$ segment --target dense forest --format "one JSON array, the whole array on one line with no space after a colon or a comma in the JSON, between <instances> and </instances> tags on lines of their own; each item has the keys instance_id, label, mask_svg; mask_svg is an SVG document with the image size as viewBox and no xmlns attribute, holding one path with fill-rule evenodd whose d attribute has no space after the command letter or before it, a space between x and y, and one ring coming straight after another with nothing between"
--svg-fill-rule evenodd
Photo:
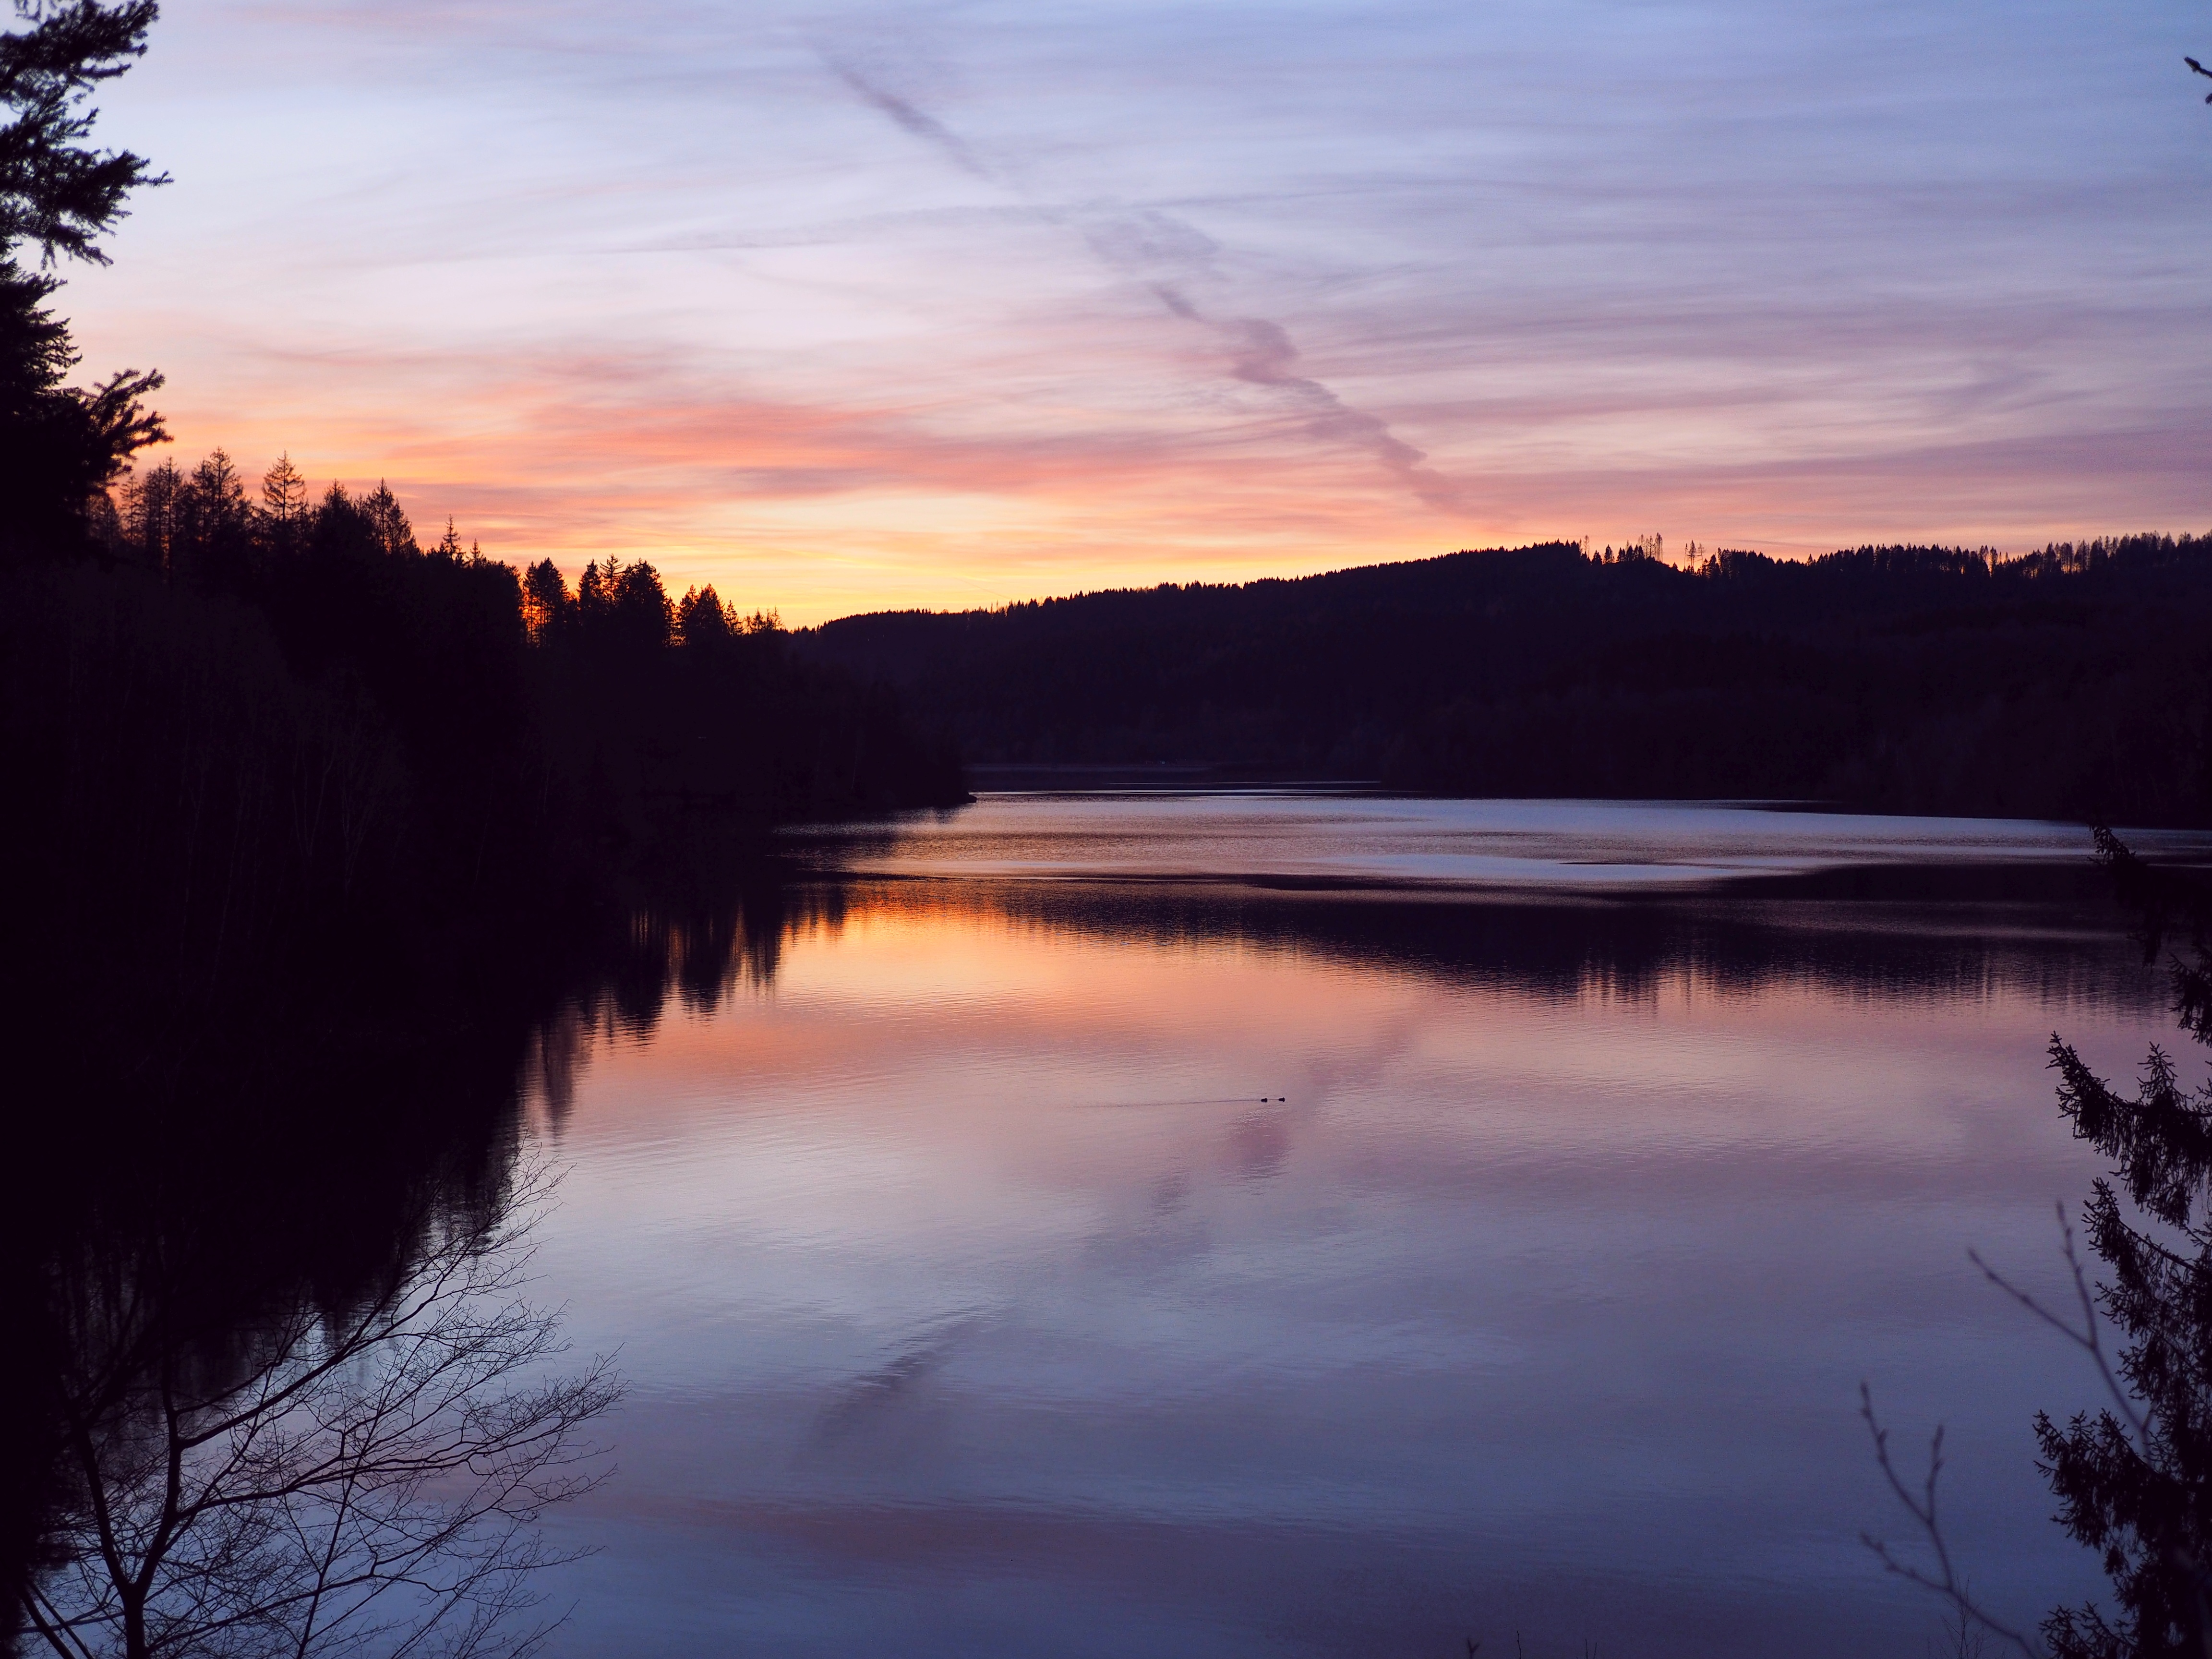
<instances>
[{"instance_id":1,"label":"dense forest","mask_svg":"<svg viewBox=\"0 0 2212 1659\"><path fill-rule=\"evenodd\" d=\"M383 1650L362 1632L520 1610L532 1553L529 1505L571 1488L552 1458L615 1392L605 1373L535 1392L497 1386L551 1350L551 1324L472 1315L516 1199L519 1082L602 1018L634 1028L658 1007L679 935L687 995L719 983L776 824L964 799L958 764L880 689L798 658L774 617L730 611L711 589L671 598L649 562L593 562L574 586L548 562L519 571L447 532L425 547L390 489L312 491L288 458L251 483L220 451L189 468L148 458L167 438L150 370L72 384L81 354L56 304L63 261L97 262L131 191L164 183L143 158L91 144L89 95L137 61L157 14L152 0L21 6L0 54L0 763L9 784L0 852L11 878L0 980L15 1035L0 1177L0 1652L174 1654ZM483 1404L450 1387L380 1461L270 1464L267 1434L231 1470L268 1478L184 1505L162 1459L184 1468L202 1431L242 1444L264 1425L230 1409L261 1395L341 1422L415 1339L459 1344L454 1378L494 1384ZM482 1503L459 1532L409 1498L428 1474ZM439 1650L501 1651L483 1623ZM284 1548L318 1515L328 1550Z\"/></svg>"},{"instance_id":2,"label":"dense forest","mask_svg":"<svg viewBox=\"0 0 2212 1659\"><path fill-rule=\"evenodd\" d=\"M46 873L27 900L32 950L10 963L26 996L98 996L100 986L132 985L131 1041L168 1054L176 1031L235 1029L234 1013L277 1031L314 1027L301 999L368 1016L393 997L453 1006L449 977L484 983L494 964L542 961L552 940L695 882L719 880L779 822L961 799L957 763L918 735L886 691L796 659L772 618L731 617L710 588L672 603L649 563L592 562L574 591L550 562L520 573L447 537L425 550L388 490L355 498L334 485L312 507L295 469L280 460L252 500L220 452L187 474L168 464L140 472L87 515L82 539L20 551L0 631L0 731L23 805L0 830L14 867Z\"/></svg>"},{"instance_id":3,"label":"dense forest","mask_svg":"<svg viewBox=\"0 0 2212 1659\"><path fill-rule=\"evenodd\" d=\"M84 1052L118 1086L146 1087L155 1068L270 1063L349 1024L382 1045L419 1032L419 1009L454 1018L547 965L568 943L701 880L718 881L779 822L963 799L957 761L917 731L887 691L797 658L773 617L731 614L711 589L672 600L649 562L593 562L574 592L550 562L521 573L447 534L425 549L391 490L312 492L286 457L252 489L221 451L190 469L142 459L165 439L156 373L126 370L81 389L70 325L54 311L60 260L97 262L131 191L164 183L143 157L91 146L89 95L143 54L154 4L77 3L27 12L29 26L0 38L0 743L15 808L0 821L0 854L17 874L4 988L21 1018L112 1026L85 1034Z\"/></svg>"},{"instance_id":4,"label":"dense forest","mask_svg":"<svg viewBox=\"0 0 2212 1659\"><path fill-rule=\"evenodd\" d=\"M972 762L1005 765L1209 765L1230 774L1372 780L1417 792L1467 795L1790 799L1909 811L2061 816L2156 824L2212 822L2212 777L2206 766L2212 538L2142 535L2056 546L2021 557L1939 547L1867 547L1799 562L1735 550L1674 565L1649 548L1589 550L1567 543L1478 552L1239 586L1170 585L951 615L886 613L836 621L801 638L810 656L896 685L949 724Z\"/></svg>"}]
</instances>

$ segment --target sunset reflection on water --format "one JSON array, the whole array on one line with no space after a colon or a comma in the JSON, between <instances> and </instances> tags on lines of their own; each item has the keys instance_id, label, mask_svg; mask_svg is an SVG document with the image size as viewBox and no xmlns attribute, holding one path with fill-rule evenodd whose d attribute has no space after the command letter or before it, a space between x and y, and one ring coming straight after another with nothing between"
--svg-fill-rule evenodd
<instances>
[{"instance_id":1,"label":"sunset reflection on water","mask_svg":"<svg viewBox=\"0 0 2212 1659\"><path fill-rule=\"evenodd\" d=\"M2039 1286L2057 1279L2053 1202L2077 1200L2094 1169L2057 1119L2042 1050L2054 1028L2124 1074L2167 1028L2160 992L2093 890L1985 879L1956 900L1821 888L1565 901L1066 882L870 878L792 908L772 965L716 1003L597 1041L566 1109L539 1122L571 1167L543 1261L584 1348L618 1346L636 1393L619 1426L623 1475L565 1523L605 1550L573 1574L565 1652L1437 1653L1526 1637L1532 1655L1918 1651L1935 1613L1876 1570L1856 1535L1893 1528L1854 1413L1863 1376L1907 1433L1951 1424L1953 1521L1980 1592L2021 1615L2094 1588L2093 1565L2059 1537L2033 1469L2028 1416L2091 1397L2074 1357L1983 1285L1965 1255L1972 1245Z\"/></svg>"}]
</instances>

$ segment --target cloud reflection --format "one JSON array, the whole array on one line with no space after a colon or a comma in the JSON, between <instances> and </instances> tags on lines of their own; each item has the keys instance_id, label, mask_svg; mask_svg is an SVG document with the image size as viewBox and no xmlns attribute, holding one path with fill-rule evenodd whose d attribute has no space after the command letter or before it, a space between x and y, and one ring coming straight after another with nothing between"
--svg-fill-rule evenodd
<instances>
[{"instance_id":1,"label":"cloud reflection","mask_svg":"<svg viewBox=\"0 0 2212 1659\"><path fill-rule=\"evenodd\" d=\"M1974 1242L2029 1277L2052 1273L2048 1203L2091 1172L2049 1108L2041 1042L2055 1023L2120 1063L2166 1024L2160 992L2105 910L2024 888L1935 902L1807 878L1796 888L1557 903L1063 881L859 880L834 910L795 907L772 977L607 1054L582 1079L563 1145L575 1163L547 1261L586 1341L620 1332L641 1401L624 1422L625 1485L590 1517L610 1556L572 1635L578 1653L626 1651L642 1609L729 1605L791 1652L1089 1651L1059 1638L1074 1620L1152 1653L1316 1652L1443 1651L1473 1630L1659 1655L1911 1650L1926 1614L1863 1561L1854 1534L1881 1504L1851 1410L1856 1378L1875 1366L1917 1420L1948 1416L1960 1454L1958 1528L1987 1595L2028 1607L2087 1563L2047 1528L2024 1424L2089 1389L2062 1350L1988 1294L1963 1255Z\"/></svg>"}]
</instances>

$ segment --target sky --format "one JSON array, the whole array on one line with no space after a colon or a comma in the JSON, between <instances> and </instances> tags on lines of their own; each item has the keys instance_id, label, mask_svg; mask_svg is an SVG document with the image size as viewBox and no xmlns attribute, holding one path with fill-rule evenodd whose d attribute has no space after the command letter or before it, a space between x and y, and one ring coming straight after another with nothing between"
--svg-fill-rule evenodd
<instances>
[{"instance_id":1,"label":"sky","mask_svg":"<svg viewBox=\"0 0 2212 1659\"><path fill-rule=\"evenodd\" d=\"M2181 55L2212 56L2212 5L1791 0L1033 0L862 6L823 0L167 0L146 61L103 94L100 132L170 172L64 293L91 374L157 365L180 462L221 445L254 474L284 450L315 482L390 483L416 520L511 560L635 557L799 623L866 610L966 607L1106 586L1288 574L1536 539L1645 537L1793 556L1906 538L2021 549L2108 531L2212 527L2212 115Z\"/></svg>"}]
</instances>

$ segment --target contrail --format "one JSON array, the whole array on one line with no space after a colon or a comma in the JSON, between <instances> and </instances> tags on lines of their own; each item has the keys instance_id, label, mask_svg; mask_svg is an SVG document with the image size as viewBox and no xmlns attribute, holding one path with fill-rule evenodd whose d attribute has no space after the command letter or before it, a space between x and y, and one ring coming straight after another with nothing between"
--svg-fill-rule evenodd
<instances>
[{"instance_id":1,"label":"contrail","mask_svg":"<svg viewBox=\"0 0 2212 1659\"><path fill-rule=\"evenodd\" d=\"M1233 338L1231 374L1237 380L1284 391L1309 410L1304 429L1315 435L1367 451L1427 505L1449 509L1457 506L1461 493L1458 484L1425 465L1426 453L1392 434L1387 422L1347 404L1323 381L1291 371L1300 353L1285 329L1273 322L1256 318L1219 321L1206 318L1188 298L1170 284L1158 283L1153 290L1173 314L1212 326Z\"/></svg>"},{"instance_id":2,"label":"contrail","mask_svg":"<svg viewBox=\"0 0 2212 1659\"><path fill-rule=\"evenodd\" d=\"M1347 404L1326 383L1291 370L1300 354L1285 328L1262 318L1220 319L1206 316L1176 283L1153 280L1151 289L1172 314L1217 333L1228 345L1231 378L1279 393L1306 411L1302 428L1311 436L1367 453L1425 505L1446 511L1459 508L1464 488L1426 465L1426 453L1392 434L1387 422ZM1210 237L1170 215L1150 210L1110 216L1084 228L1085 241L1101 263L1126 276L1164 262L1205 270L1218 248ZM953 131L909 100L884 88L832 52L817 46L827 66L849 89L907 132L937 149L962 171L1027 198L1020 186L988 165ZM1065 228L1069 216L1024 199L1025 207L1045 222Z\"/></svg>"},{"instance_id":3,"label":"contrail","mask_svg":"<svg viewBox=\"0 0 2212 1659\"><path fill-rule=\"evenodd\" d=\"M1000 183L957 134L906 100L873 83L853 67L825 52L823 58L834 73L862 100L882 112L906 131L939 149L961 169L975 176Z\"/></svg>"}]
</instances>

